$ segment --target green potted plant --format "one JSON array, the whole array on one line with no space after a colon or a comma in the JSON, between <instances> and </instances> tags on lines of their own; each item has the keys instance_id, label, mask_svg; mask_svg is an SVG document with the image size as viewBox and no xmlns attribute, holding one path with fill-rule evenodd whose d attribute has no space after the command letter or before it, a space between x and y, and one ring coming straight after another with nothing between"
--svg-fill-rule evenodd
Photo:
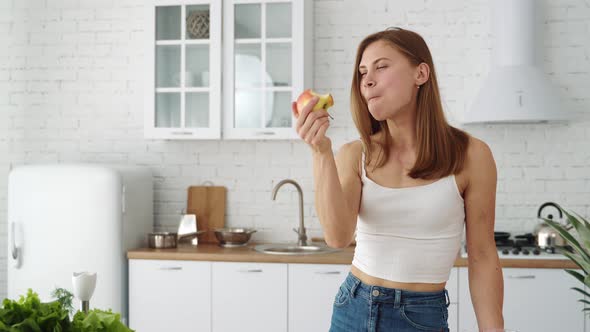
<instances>
[{"instance_id":1,"label":"green potted plant","mask_svg":"<svg viewBox=\"0 0 590 332\"><path fill-rule=\"evenodd\" d=\"M563 254L576 264L582 271L582 273L572 269L565 269L565 271L577 279L583 284L590 287L590 224L585 218L574 212L568 212L558 204L558 208L564 213L569 223L575 230L577 236L560 224L552 220L544 218L545 223L554 229L564 238L565 242L573 248L573 254L564 250ZM571 287L576 291L590 298L590 294L583 289L578 287ZM590 301L583 298L578 301L590 305ZM590 307L582 309L584 311L590 311Z\"/></svg>"}]
</instances>

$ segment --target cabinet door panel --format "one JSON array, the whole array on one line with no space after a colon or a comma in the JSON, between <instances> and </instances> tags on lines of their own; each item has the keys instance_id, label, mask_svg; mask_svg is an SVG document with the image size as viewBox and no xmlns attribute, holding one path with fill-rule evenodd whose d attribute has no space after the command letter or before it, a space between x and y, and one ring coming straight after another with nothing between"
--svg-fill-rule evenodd
<instances>
[{"instance_id":1,"label":"cabinet door panel","mask_svg":"<svg viewBox=\"0 0 590 332\"><path fill-rule=\"evenodd\" d=\"M129 260L129 303L130 327L134 330L144 332L177 331L211 331L211 287L211 262L154 260Z\"/></svg>"},{"instance_id":2,"label":"cabinet door panel","mask_svg":"<svg viewBox=\"0 0 590 332\"><path fill-rule=\"evenodd\" d=\"M209 45L186 45L186 55L185 59L186 63L185 68L185 87L189 88L196 87L209 87L209 66L210 58L209 60L210 52Z\"/></svg>"},{"instance_id":3,"label":"cabinet door panel","mask_svg":"<svg viewBox=\"0 0 590 332\"><path fill-rule=\"evenodd\" d=\"M268 38L292 38L292 12L291 3L269 3L266 7L266 32L265 36Z\"/></svg>"},{"instance_id":4,"label":"cabinet door panel","mask_svg":"<svg viewBox=\"0 0 590 332\"><path fill-rule=\"evenodd\" d=\"M222 20L221 1L200 1L196 4L191 4L184 1L156 0L147 19L146 31L154 31L148 36L146 54L146 85L144 103L145 107L144 124L144 137L154 139L215 139L221 137L221 71L222 67L221 28Z\"/></svg>"},{"instance_id":5,"label":"cabinet door panel","mask_svg":"<svg viewBox=\"0 0 590 332\"><path fill-rule=\"evenodd\" d=\"M585 328L585 332L590 332L590 316L589 311L584 311ZM584 289L585 292L589 294L590 290L589 288L585 286L586 287L579 287L583 289ZM584 296L584 298L586 301L590 301L590 298L586 296ZM584 304L584 308L590 308L590 305L586 304ZM582 294L578 295L578 298L581 298Z\"/></svg>"},{"instance_id":6,"label":"cabinet door panel","mask_svg":"<svg viewBox=\"0 0 590 332\"><path fill-rule=\"evenodd\" d=\"M448 324L450 332L457 332L458 330L458 304L456 303L451 303L449 307L448 308Z\"/></svg>"},{"instance_id":7,"label":"cabinet door panel","mask_svg":"<svg viewBox=\"0 0 590 332\"><path fill-rule=\"evenodd\" d=\"M561 269L532 269L504 268L503 272L504 276L504 305L503 312L506 329L512 329L520 332L583 331L584 327L584 318L582 312L583 305L577 301L579 297L570 287L580 287L579 282ZM467 268L461 268L459 274L460 293L459 308L460 330L468 332L477 331L477 324L469 292L468 273Z\"/></svg>"},{"instance_id":8,"label":"cabinet door panel","mask_svg":"<svg viewBox=\"0 0 590 332\"><path fill-rule=\"evenodd\" d=\"M350 269L350 265L314 264L289 264L289 332L295 332L318 331L328 331L330 324L334 299L339 287L346 278Z\"/></svg>"},{"instance_id":9,"label":"cabinet door panel","mask_svg":"<svg viewBox=\"0 0 590 332\"><path fill-rule=\"evenodd\" d=\"M179 22L181 22L181 6L160 6L156 8L156 14L155 18L156 22L155 38L159 41L164 40L179 40L181 37L181 26Z\"/></svg>"},{"instance_id":10,"label":"cabinet door panel","mask_svg":"<svg viewBox=\"0 0 590 332\"><path fill-rule=\"evenodd\" d=\"M311 0L283 1L249 1L227 0L224 4L224 43L223 47L224 59L224 112L223 137L227 139L299 139L294 127L294 118L291 111L291 101L295 100L304 89L312 88L312 50L313 4Z\"/></svg>"},{"instance_id":11,"label":"cabinet door panel","mask_svg":"<svg viewBox=\"0 0 590 332\"><path fill-rule=\"evenodd\" d=\"M287 330L287 264L261 263L246 263L212 262L212 330L218 332L233 331L266 331L271 332Z\"/></svg>"},{"instance_id":12,"label":"cabinet door panel","mask_svg":"<svg viewBox=\"0 0 590 332\"><path fill-rule=\"evenodd\" d=\"M458 284L458 274L459 268L453 267L450 272L449 279L446 284L445 288L447 289L449 296L450 302L453 303L458 303L459 299Z\"/></svg>"}]
</instances>

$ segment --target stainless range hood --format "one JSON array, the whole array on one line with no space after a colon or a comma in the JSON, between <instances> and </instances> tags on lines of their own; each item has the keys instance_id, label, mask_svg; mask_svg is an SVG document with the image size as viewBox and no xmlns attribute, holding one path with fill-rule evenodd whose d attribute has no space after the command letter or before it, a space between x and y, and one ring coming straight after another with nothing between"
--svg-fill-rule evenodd
<instances>
[{"instance_id":1,"label":"stainless range hood","mask_svg":"<svg viewBox=\"0 0 590 332\"><path fill-rule=\"evenodd\" d=\"M534 0L490 0L492 8L492 27L493 33L492 58L491 69L470 109L465 114L463 123L529 123L567 120L567 113L560 104L558 91L537 63L536 59L543 60L538 54L537 40L543 40L536 34L543 29L537 25L538 12Z\"/></svg>"}]
</instances>

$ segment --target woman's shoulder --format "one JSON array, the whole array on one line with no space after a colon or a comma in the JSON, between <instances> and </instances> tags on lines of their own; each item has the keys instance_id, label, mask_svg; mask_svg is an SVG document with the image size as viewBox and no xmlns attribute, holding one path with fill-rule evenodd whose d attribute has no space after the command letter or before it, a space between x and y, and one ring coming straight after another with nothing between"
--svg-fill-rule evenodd
<instances>
[{"instance_id":1,"label":"woman's shoulder","mask_svg":"<svg viewBox=\"0 0 590 332\"><path fill-rule=\"evenodd\" d=\"M363 148L362 145L362 141L360 140L355 140L343 144L339 150L338 149L338 153L340 153L348 155L356 155L361 153Z\"/></svg>"},{"instance_id":2,"label":"woman's shoulder","mask_svg":"<svg viewBox=\"0 0 590 332\"><path fill-rule=\"evenodd\" d=\"M486 142L478 138L468 134L468 142L464 165L459 173L455 174L456 181L462 196L469 183L474 181L474 177L483 175L486 176L495 176L495 164L491 150Z\"/></svg>"},{"instance_id":3,"label":"woman's shoulder","mask_svg":"<svg viewBox=\"0 0 590 332\"><path fill-rule=\"evenodd\" d=\"M355 159L360 158L362 154L368 152L365 150L370 149L370 152L374 153L380 148L381 144L381 136L377 134L372 134L369 138L368 146L364 144L361 139L354 140L344 144L339 151L346 155Z\"/></svg>"},{"instance_id":4,"label":"woman's shoulder","mask_svg":"<svg viewBox=\"0 0 590 332\"><path fill-rule=\"evenodd\" d=\"M465 173L467 178L467 182L471 182L472 178L482 176L486 177L491 176L496 176L496 166L492 151L488 144L482 140L473 136L469 135L469 144L468 144L464 169L462 173Z\"/></svg>"},{"instance_id":5,"label":"woman's shoulder","mask_svg":"<svg viewBox=\"0 0 590 332\"><path fill-rule=\"evenodd\" d=\"M473 163L477 164L481 162L488 162L493 159L493 154L491 149L487 143L480 139L471 135L468 135L469 139L469 143L467 147L467 151L466 155L468 164Z\"/></svg>"},{"instance_id":6,"label":"woman's shoulder","mask_svg":"<svg viewBox=\"0 0 590 332\"><path fill-rule=\"evenodd\" d=\"M356 173L360 174L362 158L361 159L363 148L362 141L356 140L344 144L341 146L336 155L336 163L341 167L343 166L348 168L352 168Z\"/></svg>"}]
</instances>

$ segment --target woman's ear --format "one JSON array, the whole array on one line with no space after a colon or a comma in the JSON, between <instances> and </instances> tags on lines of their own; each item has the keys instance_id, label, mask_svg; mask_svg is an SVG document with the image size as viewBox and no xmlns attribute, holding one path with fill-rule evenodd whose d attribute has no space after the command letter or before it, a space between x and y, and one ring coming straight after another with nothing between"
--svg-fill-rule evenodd
<instances>
[{"instance_id":1,"label":"woman's ear","mask_svg":"<svg viewBox=\"0 0 590 332\"><path fill-rule=\"evenodd\" d=\"M430 69L427 63L421 62L416 68L415 85L419 86L425 83L429 79Z\"/></svg>"}]
</instances>

